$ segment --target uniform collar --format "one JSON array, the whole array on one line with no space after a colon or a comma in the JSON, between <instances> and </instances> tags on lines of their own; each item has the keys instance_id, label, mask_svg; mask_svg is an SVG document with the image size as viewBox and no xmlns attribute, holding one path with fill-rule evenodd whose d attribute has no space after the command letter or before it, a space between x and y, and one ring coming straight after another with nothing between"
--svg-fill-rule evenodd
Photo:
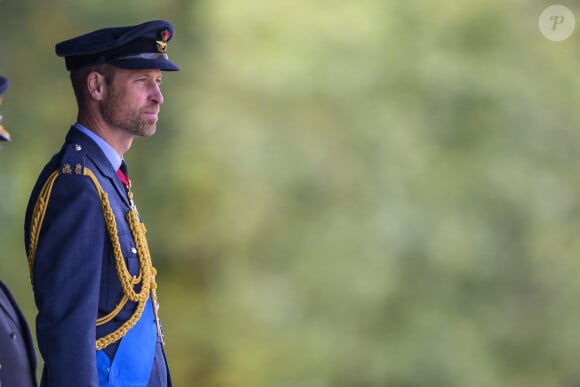
<instances>
[{"instance_id":1,"label":"uniform collar","mask_svg":"<svg viewBox=\"0 0 580 387\"><path fill-rule=\"evenodd\" d=\"M101 174L109 179L124 202L130 207L130 203L127 194L126 189L123 185L116 172L118 166L121 162L121 157L113 151L107 153L107 149L112 149L104 140L86 128L78 124L74 124L66 137L66 143L70 145L75 144L79 145L86 153L87 157L91 159L95 167L99 170ZM110 156L114 156L112 161ZM101 147L101 142L103 143Z\"/></svg>"},{"instance_id":2,"label":"uniform collar","mask_svg":"<svg viewBox=\"0 0 580 387\"><path fill-rule=\"evenodd\" d=\"M113 167L115 171L118 170L122 163L123 159L108 143L94 132L77 122L73 125L76 128L95 142L103 152Z\"/></svg>"}]
</instances>

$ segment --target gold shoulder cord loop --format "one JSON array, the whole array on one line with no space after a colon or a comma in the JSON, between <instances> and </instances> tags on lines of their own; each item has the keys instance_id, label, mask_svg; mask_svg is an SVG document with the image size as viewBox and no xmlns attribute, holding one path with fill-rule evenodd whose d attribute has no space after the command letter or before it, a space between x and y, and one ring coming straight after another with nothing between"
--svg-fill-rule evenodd
<instances>
[{"instance_id":1,"label":"gold shoulder cord loop","mask_svg":"<svg viewBox=\"0 0 580 387\"><path fill-rule=\"evenodd\" d=\"M33 268L41 225L42 225L48 204L48 200L55 181L59 174L58 169L49 176L42 189L36 201L31 219L30 234L30 242L28 260L30 280L33 281Z\"/></svg>"},{"instance_id":2,"label":"gold shoulder cord loop","mask_svg":"<svg viewBox=\"0 0 580 387\"><path fill-rule=\"evenodd\" d=\"M113 332L96 340L96 349L100 350L121 339L137 322L141 317L150 293L155 291L157 287L155 280L156 271L152 264L150 253L145 235L146 230L144 225L139 220L136 208L133 206L127 214L127 219L135 242L138 255L140 271L139 276L132 276L127 269L123 255L117 232L117 226L114 214L110 206L107 193L103 189L91 169L84 167L84 175L90 178L97 189L100 199L106 226L112 243L115 259L117 273L124 295L115 308L108 314L97 319L96 323L97 327L104 324L115 318L123 307L129 300L137 303L136 309L132 316ZM58 169L50 175L39 195L33 211L30 230L30 244L28 260L31 281L33 276L34 259L36 252L40 230L48 204L49 198L55 181L59 173ZM140 292L135 292L134 287L141 283Z\"/></svg>"}]
</instances>

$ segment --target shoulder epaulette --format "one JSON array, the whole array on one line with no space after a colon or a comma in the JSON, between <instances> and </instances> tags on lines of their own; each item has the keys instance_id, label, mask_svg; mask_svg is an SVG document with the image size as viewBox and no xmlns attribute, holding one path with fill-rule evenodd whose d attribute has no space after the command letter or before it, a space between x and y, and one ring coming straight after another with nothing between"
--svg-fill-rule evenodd
<instances>
[{"instance_id":1,"label":"shoulder epaulette","mask_svg":"<svg viewBox=\"0 0 580 387\"><path fill-rule=\"evenodd\" d=\"M67 144L62 156L59 172L62 175L76 175L80 176L84 175L85 161L85 152L82 146L78 144Z\"/></svg>"}]
</instances>

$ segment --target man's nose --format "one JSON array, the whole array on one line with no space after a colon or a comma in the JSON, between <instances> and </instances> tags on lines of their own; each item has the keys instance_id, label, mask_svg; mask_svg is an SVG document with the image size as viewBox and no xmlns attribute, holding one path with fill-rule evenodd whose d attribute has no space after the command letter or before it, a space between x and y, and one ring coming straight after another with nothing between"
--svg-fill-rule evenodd
<instances>
[{"instance_id":1,"label":"man's nose","mask_svg":"<svg viewBox=\"0 0 580 387\"><path fill-rule=\"evenodd\" d=\"M160 88L160 85L156 83L155 84L155 85L152 92L151 99L152 100L158 104L160 105L161 104L164 102L164 98Z\"/></svg>"}]
</instances>

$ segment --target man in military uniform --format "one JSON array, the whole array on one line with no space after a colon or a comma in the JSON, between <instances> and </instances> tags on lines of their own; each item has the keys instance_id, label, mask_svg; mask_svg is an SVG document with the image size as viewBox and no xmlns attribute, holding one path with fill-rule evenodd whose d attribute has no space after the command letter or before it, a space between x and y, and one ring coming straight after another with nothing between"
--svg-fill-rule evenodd
<instances>
[{"instance_id":1,"label":"man in military uniform","mask_svg":"<svg viewBox=\"0 0 580 387\"><path fill-rule=\"evenodd\" d=\"M167 46L175 30L169 22L158 20L133 26L105 28L58 43L55 48L58 56L64 57L78 105L77 121L68 132L64 145L43 169L32 192L25 218L25 241L37 309L37 337L40 351L45 361L41 382L42 387L127 386L167 387L171 383L163 347L163 335L157 312L155 269L152 265L143 225L136 209L123 155L129 150L135 137L149 137L155 133L159 110L163 100L160 85L163 71L178 71L178 67L168 59Z\"/></svg>"},{"instance_id":2,"label":"man in military uniform","mask_svg":"<svg viewBox=\"0 0 580 387\"><path fill-rule=\"evenodd\" d=\"M0 387L33 387L37 386L36 377L36 356L30 331L26 320L14 298L4 283L0 280ZM10 136L9 132L5 130L2 124L2 117L0 114L0 141L10 141ZM8 86L6 78L0 76L0 105L2 97Z\"/></svg>"}]
</instances>

